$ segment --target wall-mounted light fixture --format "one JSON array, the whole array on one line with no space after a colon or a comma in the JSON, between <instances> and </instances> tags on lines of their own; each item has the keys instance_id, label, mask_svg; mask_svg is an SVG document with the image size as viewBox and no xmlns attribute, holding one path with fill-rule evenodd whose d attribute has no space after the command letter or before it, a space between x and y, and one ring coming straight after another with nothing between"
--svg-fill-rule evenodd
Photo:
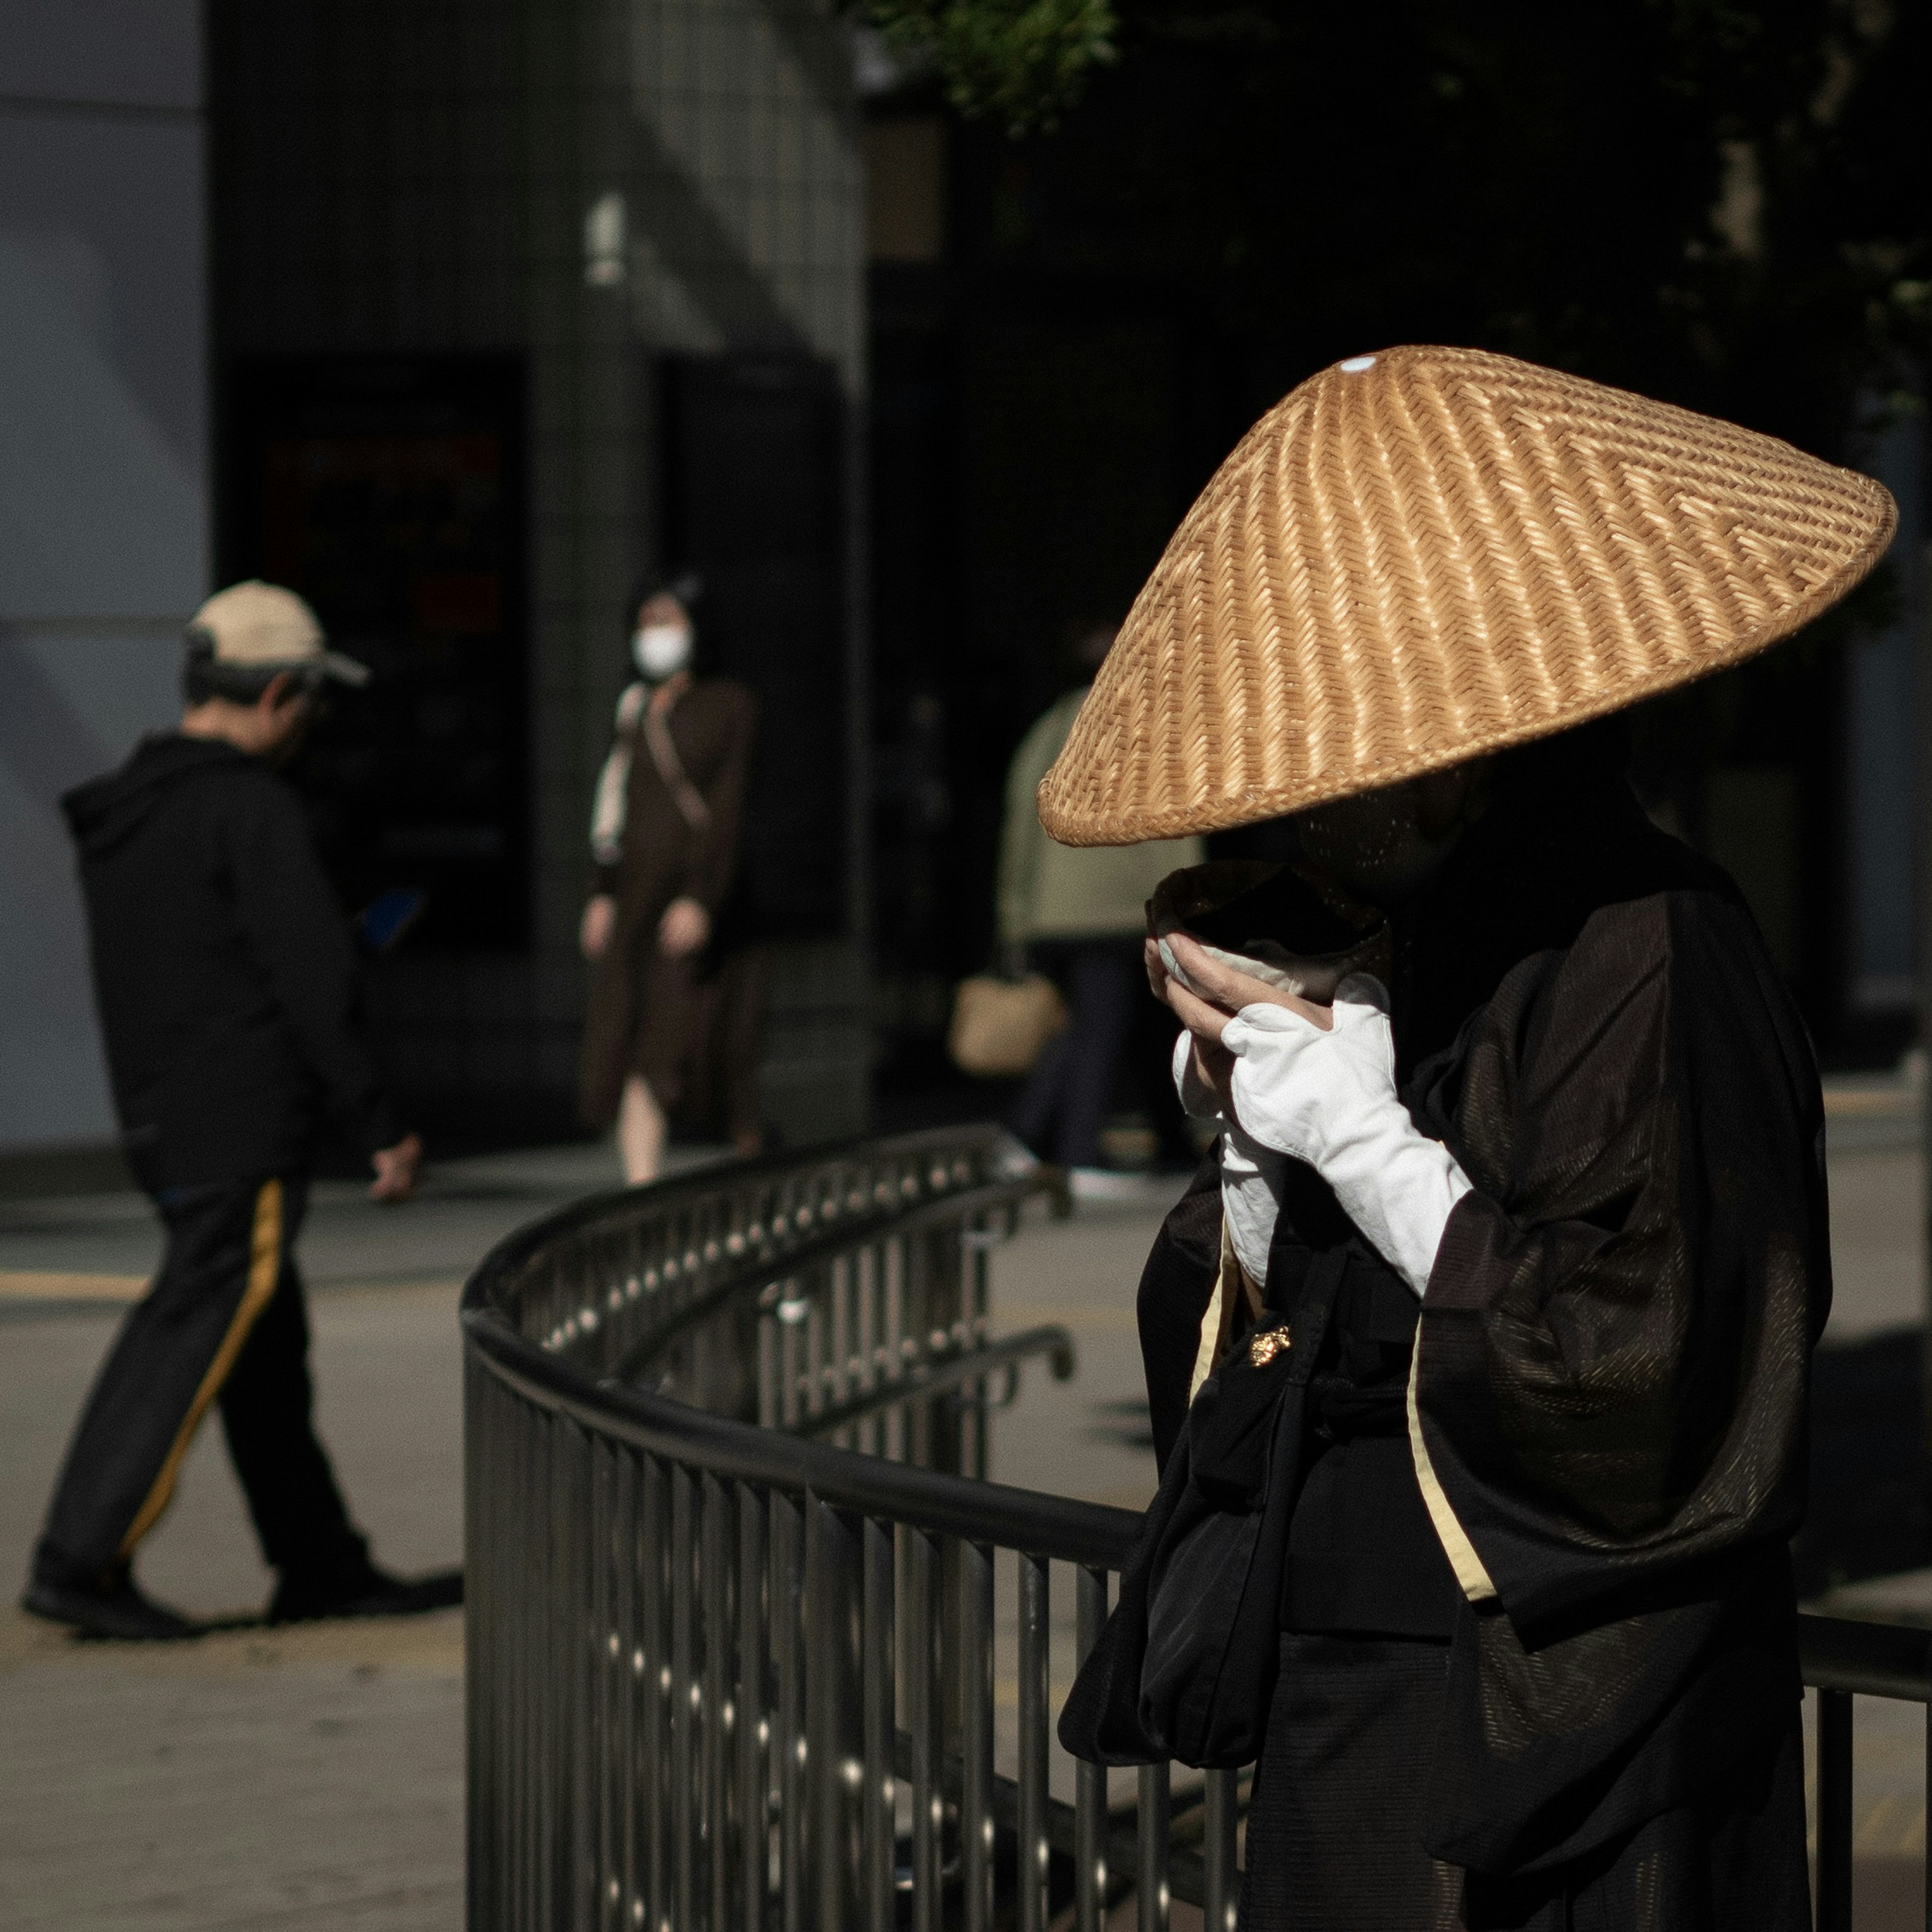
<instances>
[{"instance_id":1,"label":"wall-mounted light fixture","mask_svg":"<svg viewBox=\"0 0 1932 1932\"><path fill-rule=\"evenodd\" d=\"M584 223L584 277L587 286L607 288L620 286L626 278L626 208L623 196L613 190L598 197L586 212Z\"/></svg>"}]
</instances>

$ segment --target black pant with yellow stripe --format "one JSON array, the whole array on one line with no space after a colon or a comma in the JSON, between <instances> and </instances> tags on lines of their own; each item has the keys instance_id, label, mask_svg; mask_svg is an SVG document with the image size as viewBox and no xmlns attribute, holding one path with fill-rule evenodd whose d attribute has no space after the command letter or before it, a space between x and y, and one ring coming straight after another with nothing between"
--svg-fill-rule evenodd
<instances>
[{"instance_id":1,"label":"black pant with yellow stripe","mask_svg":"<svg viewBox=\"0 0 1932 1932\"><path fill-rule=\"evenodd\" d=\"M35 1556L36 1575L49 1582L84 1586L112 1578L166 1508L196 1427L218 1402L230 1448L268 1563L286 1576L327 1577L359 1562L367 1547L351 1526L326 1456L312 1430L307 1310L291 1250L306 1205L307 1178L286 1175L164 1190L155 1199L167 1232L162 1267L146 1296L130 1311L98 1375L76 1428Z\"/></svg>"}]
</instances>

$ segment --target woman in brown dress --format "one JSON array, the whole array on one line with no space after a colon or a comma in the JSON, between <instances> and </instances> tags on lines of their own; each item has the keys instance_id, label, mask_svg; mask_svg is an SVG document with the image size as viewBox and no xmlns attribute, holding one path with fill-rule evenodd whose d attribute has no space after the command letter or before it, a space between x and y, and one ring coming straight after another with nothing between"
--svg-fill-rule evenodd
<instances>
[{"instance_id":1,"label":"woman in brown dress","mask_svg":"<svg viewBox=\"0 0 1932 1932\"><path fill-rule=\"evenodd\" d=\"M638 676L620 698L614 742L598 784L592 830L593 881L580 934L592 974L580 1072L580 1108L587 1125L608 1130L614 1119L627 1180L635 1185L658 1174L670 1119L706 1138L728 1138L740 1153L756 1152L760 1141L755 1093L763 989L759 957L744 941L736 883L746 781L756 728L756 700L742 683L693 674L692 586L682 584L634 602L631 655Z\"/></svg>"}]
</instances>

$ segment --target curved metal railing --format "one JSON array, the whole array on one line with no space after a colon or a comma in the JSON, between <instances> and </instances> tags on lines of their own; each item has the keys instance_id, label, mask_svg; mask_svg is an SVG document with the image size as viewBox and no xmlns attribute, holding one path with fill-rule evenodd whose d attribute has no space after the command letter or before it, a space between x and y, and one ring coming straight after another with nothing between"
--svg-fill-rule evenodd
<instances>
[{"instance_id":1,"label":"curved metal railing","mask_svg":"<svg viewBox=\"0 0 1932 1932\"><path fill-rule=\"evenodd\" d=\"M1234 1923L1238 1779L1143 1768L1118 1808L1098 1767L1061 1765L1071 1802L1051 1790L1049 1734L1057 1695L1097 1635L1138 1519L1128 1512L987 1482L988 1420L1029 1358L1071 1374L1072 1341L1057 1327L994 1336L987 1256L1053 1178L996 1128L914 1134L712 1170L587 1201L533 1222L486 1257L465 1290L468 1682L468 1920L476 1932L524 1928L970 1929L1040 1932L1068 1905L1078 1932L1095 1932L1130 1890L1142 1932L1166 1926L1171 1896L1196 1902L1215 1932ZM1807 1681L1820 1687L1819 1918L1823 1932L1850 1928L1852 1693L1928 1700L1932 1633L1804 1618ZM1072 1628L1054 1618L1055 1567L1071 1573Z\"/></svg>"}]
</instances>

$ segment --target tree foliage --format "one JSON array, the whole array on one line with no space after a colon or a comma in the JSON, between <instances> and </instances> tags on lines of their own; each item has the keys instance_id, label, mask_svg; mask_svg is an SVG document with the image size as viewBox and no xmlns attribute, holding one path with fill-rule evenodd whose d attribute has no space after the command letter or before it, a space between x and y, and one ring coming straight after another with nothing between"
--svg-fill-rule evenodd
<instances>
[{"instance_id":1,"label":"tree foliage","mask_svg":"<svg viewBox=\"0 0 1932 1932\"><path fill-rule=\"evenodd\" d=\"M950 103L968 118L992 117L1016 136L1035 130L1051 130L1081 98L1090 73L1117 60L1118 22L1109 0L875 0L871 15L895 50L938 63Z\"/></svg>"}]
</instances>

